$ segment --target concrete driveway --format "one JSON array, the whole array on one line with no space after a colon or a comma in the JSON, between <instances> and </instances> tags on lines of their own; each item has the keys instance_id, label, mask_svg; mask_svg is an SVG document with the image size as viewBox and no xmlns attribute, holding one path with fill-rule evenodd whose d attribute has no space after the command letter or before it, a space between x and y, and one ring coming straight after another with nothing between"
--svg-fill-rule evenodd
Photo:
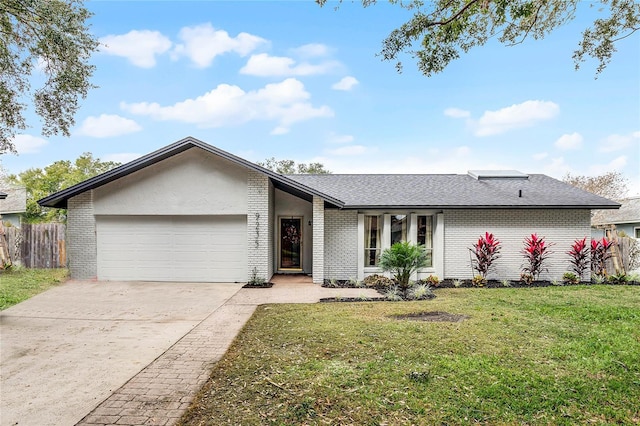
<instances>
[{"instance_id":1,"label":"concrete driveway","mask_svg":"<svg viewBox=\"0 0 640 426\"><path fill-rule=\"evenodd\" d=\"M1 380L0 425L74 425L105 399L213 313L239 291L242 284L90 282L70 281L13 307L0 312L0 350Z\"/></svg>"}]
</instances>

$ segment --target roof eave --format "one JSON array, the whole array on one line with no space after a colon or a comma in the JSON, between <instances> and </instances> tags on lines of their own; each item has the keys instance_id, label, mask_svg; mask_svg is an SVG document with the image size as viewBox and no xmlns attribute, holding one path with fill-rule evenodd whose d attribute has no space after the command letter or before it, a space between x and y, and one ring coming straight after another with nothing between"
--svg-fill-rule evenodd
<instances>
[{"instance_id":1,"label":"roof eave","mask_svg":"<svg viewBox=\"0 0 640 426\"><path fill-rule=\"evenodd\" d=\"M604 205L606 206L596 205L597 206L574 205L350 205L346 204L341 208L346 210L361 209L432 209L430 210L437 209L567 209L582 210L617 209L621 206Z\"/></svg>"}]
</instances>

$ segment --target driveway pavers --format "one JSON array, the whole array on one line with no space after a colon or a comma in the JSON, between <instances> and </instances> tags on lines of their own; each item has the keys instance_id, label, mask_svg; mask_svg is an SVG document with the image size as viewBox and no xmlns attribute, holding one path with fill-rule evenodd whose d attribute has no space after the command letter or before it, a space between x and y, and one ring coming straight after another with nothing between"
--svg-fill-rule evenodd
<instances>
[{"instance_id":1,"label":"driveway pavers","mask_svg":"<svg viewBox=\"0 0 640 426\"><path fill-rule=\"evenodd\" d=\"M108 339L93 340L94 345L85 348L85 353L99 352L92 362L97 362L104 357L106 351L120 368L113 371L108 385L79 387L78 378L75 385L59 389L61 395L47 398L43 393L30 406L34 410L22 408L22 412L31 415L30 419L52 419L48 421L21 421L14 424L15 415L6 418L2 410L2 425L122 425L173 425L186 410L197 392L207 379L212 365L222 357L236 336L260 303L313 303L324 297L376 296L376 291L367 289L328 289L312 284L307 277L285 277L275 277L276 285L270 289L239 289L239 285L203 284L186 285L175 294L176 306L171 307L172 291L182 284L134 283L120 283L107 292L125 304L119 316L128 319L114 320L115 312L108 315L99 312L104 322L94 321L109 329L119 324L136 329L148 329L147 333L132 336L124 332L110 334ZM47 314L48 310L39 306L47 303L47 292L35 298L44 297L38 304L15 307L0 314L3 334L6 325L33 310L41 315ZM50 329L53 349L63 350L64 330ZM171 312L161 313L162 309L140 308L132 299L132 288L139 303L168 308ZM152 303L143 300L147 291L165 293ZM27 397L28 391L15 385L16 372L11 377L13 390ZM46 364L56 375L65 376L71 371L57 369L56 364ZM52 300L61 302L70 297L69 293L53 294ZM58 406L58 410L48 409L45 415L33 413L40 407ZM113 283L78 283L78 285L98 286L97 291ZM4 409L5 380L3 348L2 405ZM80 295L77 302L90 303L86 295ZM82 403L65 404L64 400L82 399ZM92 310L86 306L77 308L86 315ZM129 352L129 356L117 356L119 350ZM55 412L73 410L73 416ZM76 284L69 283L61 287L71 286L71 290L77 289ZM124 292L123 297L117 298L118 291ZM179 315L181 306L185 310L184 315ZM134 346L136 350L127 350L126 346ZM99 348L114 345L108 350ZM171 331L163 330L165 324ZM98 325L88 324L90 329ZM75 300L65 304L76 304ZM45 329L52 324L44 324ZM13 349L13 357L18 355Z\"/></svg>"},{"instance_id":2,"label":"driveway pavers","mask_svg":"<svg viewBox=\"0 0 640 426\"><path fill-rule=\"evenodd\" d=\"M135 283L70 281L10 308L0 312L0 425L24 425L28 426L73 425L205 319L239 290L241 284Z\"/></svg>"}]
</instances>

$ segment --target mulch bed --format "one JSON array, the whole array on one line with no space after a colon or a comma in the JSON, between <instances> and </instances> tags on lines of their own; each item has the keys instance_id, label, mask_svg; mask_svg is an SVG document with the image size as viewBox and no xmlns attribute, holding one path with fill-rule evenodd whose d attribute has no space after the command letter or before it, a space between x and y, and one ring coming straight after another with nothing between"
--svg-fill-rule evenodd
<instances>
[{"instance_id":1,"label":"mulch bed","mask_svg":"<svg viewBox=\"0 0 640 426\"><path fill-rule=\"evenodd\" d=\"M321 298L320 301L322 303L345 302L369 302L382 301L386 301L386 299L381 297L364 298L358 297L330 297L326 298Z\"/></svg>"},{"instance_id":2,"label":"mulch bed","mask_svg":"<svg viewBox=\"0 0 640 426\"><path fill-rule=\"evenodd\" d=\"M425 311L427 312L422 312L398 315L392 315L391 317L395 319L404 320L420 321L437 322L462 322L470 317L466 315L454 314L450 313L441 311Z\"/></svg>"},{"instance_id":3,"label":"mulch bed","mask_svg":"<svg viewBox=\"0 0 640 426\"><path fill-rule=\"evenodd\" d=\"M275 284L271 282L265 282L267 283L257 284L247 284L242 287L243 288L270 288Z\"/></svg>"}]
</instances>

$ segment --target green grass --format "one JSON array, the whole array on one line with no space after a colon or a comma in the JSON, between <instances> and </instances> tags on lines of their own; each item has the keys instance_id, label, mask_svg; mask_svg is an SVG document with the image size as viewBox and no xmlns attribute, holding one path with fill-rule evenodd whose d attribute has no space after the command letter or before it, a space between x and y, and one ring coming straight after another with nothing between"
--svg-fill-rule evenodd
<instances>
[{"instance_id":1,"label":"green grass","mask_svg":"<svg viewBox=\"0 0 640 426\"><path fill-rule=\"evenodd\" d=\"M36 269L16 268L5 271L0 271L0 310L8 308L48 289L55 286L67 279L67 269Z\"/></svg>"},{"instance_id":2,"label":"green grass","mask_svg":"<svg viewBox=\"0 0 640 426\"><path fill-rule=\"evenodd\" d=\"M440 289L434 301L389 303L346 303L303 305L267 305L259 307L223 359L214 366L211 377L179 424L184 425L290 425L294 424L333 425L531 424L640 424L640 286L577 286L522 289ZM433 323L391 319L390 315L435 310L470 316L462 323Z\"/></svg>"}]
</instances>

